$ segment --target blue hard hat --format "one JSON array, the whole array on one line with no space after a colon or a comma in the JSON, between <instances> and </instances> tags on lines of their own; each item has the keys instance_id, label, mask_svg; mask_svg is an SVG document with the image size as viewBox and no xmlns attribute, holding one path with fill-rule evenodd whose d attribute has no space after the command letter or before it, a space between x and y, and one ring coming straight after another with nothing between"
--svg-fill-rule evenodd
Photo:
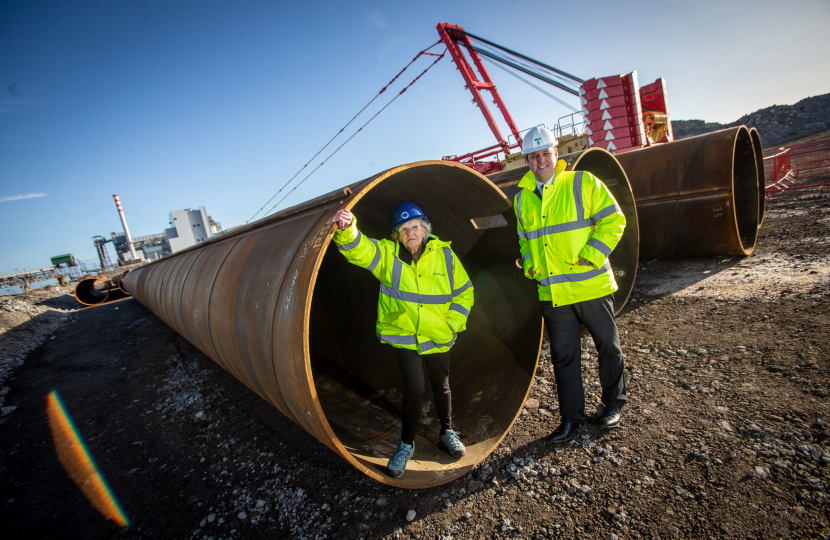
<instances>
[{"instance_id":1,"label":"blue hard hat","mask_svg":"<svg viewBox=\"0 0 830 540\"><path fill-rule=\"evenodd\" d=\"M393 232L402 224L413 219L421 218L427 221L430 221L420 208L415 204L408 202L402 202L395 207L392 212L390 218L390 223L391 231Z\"/></svg>"}]
</instances>

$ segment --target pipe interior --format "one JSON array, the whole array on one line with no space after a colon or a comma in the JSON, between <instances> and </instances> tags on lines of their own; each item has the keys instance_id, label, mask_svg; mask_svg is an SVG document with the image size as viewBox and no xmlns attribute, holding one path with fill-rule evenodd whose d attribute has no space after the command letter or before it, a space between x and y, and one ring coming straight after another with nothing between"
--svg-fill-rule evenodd
<instances>
[{"instance_id":1,"label":"pipe interior","mask_svg":"<svg viewBox=\"0 0 830 540\"><path fill-rule=\"evenodd\" d=\"M738 232L740 241L743 248L747 253L751 253L755 246L759 221L759 184L755 153L752 140L749 131L744 128L738 131L735 143L735 149L733 163L733 193Z\"/></svg>"},{"instance_id":2,"label":"pipe interior","mask_svg":"<svg viewBox=\"0 0 830 540\"><path fill-rule=\"evenodd\" d=\"M103 302L107 299L109 292L109 287L106 279L95 278L83 279L76 287L75 292L76 299L81 303L87 305L95 305Z\"/></svg>"},{"instance_id":3,"label":"pipe interior","mask_svg":"<svg viewBox=\"0 0 830 540\"><path fill-rule=\"evenodd\" d=\"M758 226L760 227L764 221L766 193L766 183L763 150L763 146L761 140L759 131L755 128L751 128L750 133L755 155L755 159L758 178L758 202L759 206L758 213Z\"/></svg>"},{"instance_id":4,"label":"pipe interior","mask_svg":"<svg viewBox=\"0 0 830 540\"><path fill-rule=\"evenodd\" d=\"M465 332L461 333L451 351L451 376L453 422L469 451L462 464L476 464L498 444L521 409L532 380L541 341L541 314L533 282L524 278L514 262L519 253L512 210L497 189L469 170L432 164L399 171L373 187L352 207L362 234L378 240L389 236L388 216L395 205L406 200L421 206L433 225L433 234L452 243L452 247L472 280L476 299ZM315 388L325 416L339 441L359 462L381 474L401 438L400 411L403 383L395 360L393 347L378 342L376 328L379 282L368 270L349 264L333 242L328 246L318 273L310 313L309 347ZM416 453L407 470L407 481L412 487L434 483L436 474L448 474L461 465L438 447L438 424L431 390L428 386L416 438ZM502 226L477 229L470 219L497 216L488 223Z\"/></svg>"}]
</instances>

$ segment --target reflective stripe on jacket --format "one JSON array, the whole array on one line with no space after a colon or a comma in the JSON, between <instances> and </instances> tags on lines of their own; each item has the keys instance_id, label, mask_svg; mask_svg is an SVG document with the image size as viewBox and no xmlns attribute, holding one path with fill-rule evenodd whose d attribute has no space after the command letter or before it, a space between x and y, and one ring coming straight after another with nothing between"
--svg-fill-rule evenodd
<instances>
[{"instance_id":1,"label":"reflective stripe on jacket","mask_svg":"<svg viewBox=\"0 0 830 540\"><path fill-rule=\"evenodd\" d=\"M376 330L379 339L396 347L415 350L422 354L445 352L454 344L458 333L466 329L467 318L474 302L473 286L462 265L450 247L450 243L431 236L419 261L410 265L403 262L398 255L398 249L406 249L400 243L385 239L378 240L366 237L357 229L355 217L347 230L336 230L333 240L349 262L367 269L381 282Z\"/></svg>"},{"instance_id":2,"label":"reflective stripe on jacket","mask_svg":"<svg viewBox=\"0 0 830 540\"><path fill-rule=\"evenodd\" d=\"M540 193L532 171L528 171L518 185L520 189L514 198L514 209L516 213L520 248L525 275L538 281L539 298L543 301L550 301L555 305L567 305L604 296L618 290L608 258L622 236L626 221L621 209L607 187L591 173L583 171L565 172L566 163L559 159L551 185L544 185ZM581 258L587 260L593 267L578 264ZM531 267L535 271L533 276L529 274Z\"/></svg>"}]
</instances>

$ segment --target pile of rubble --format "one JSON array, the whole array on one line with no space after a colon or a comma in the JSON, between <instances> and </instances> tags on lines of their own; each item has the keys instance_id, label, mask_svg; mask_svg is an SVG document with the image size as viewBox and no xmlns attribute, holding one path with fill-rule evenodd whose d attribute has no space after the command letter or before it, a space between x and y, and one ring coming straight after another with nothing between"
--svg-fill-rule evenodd
<instances>
[{"instance_id":1,"label":"pile of rubble","mask_svg":"<svg viewBox=\"0 0 830 540\"><path fill-rule=\"evenodd\" d=\"M672 120L672 128L676 140L682 139L740 125L757 128L761 134L762 141L765 147L772 147L823 131L830 130L830 93L803 99L793 105L774 105L743 116L734 122L727 124L697 120Z\"/></svg>"}]
</instances>

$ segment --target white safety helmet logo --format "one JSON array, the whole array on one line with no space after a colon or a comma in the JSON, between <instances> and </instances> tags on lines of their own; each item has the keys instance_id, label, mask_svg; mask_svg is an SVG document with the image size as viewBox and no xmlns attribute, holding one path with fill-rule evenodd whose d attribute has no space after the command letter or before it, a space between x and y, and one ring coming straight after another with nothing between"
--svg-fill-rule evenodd
<instances>
[{"instance_id":1,"label":"white safety helmet logo","mask_svg":"<svg viewBox=\"0 0 830 540\"><path fill-rule=\"evenodd\" d=\"M530 129L523 139L522 144L522 154L528 154L538 150L557 146L558 142L552 131L541 125L540 125Z\"/></svg>"},{"instance_id":2,"label":"white safety helmet logo","mask_svg":"<svg viewBox=\"0 0 830 540\"><path fill-rule=\"evenodd\" d=\"M405 211L401 213L401 218L406 219L409 217L409 213Z\"/></svg>"}]
</instances>

